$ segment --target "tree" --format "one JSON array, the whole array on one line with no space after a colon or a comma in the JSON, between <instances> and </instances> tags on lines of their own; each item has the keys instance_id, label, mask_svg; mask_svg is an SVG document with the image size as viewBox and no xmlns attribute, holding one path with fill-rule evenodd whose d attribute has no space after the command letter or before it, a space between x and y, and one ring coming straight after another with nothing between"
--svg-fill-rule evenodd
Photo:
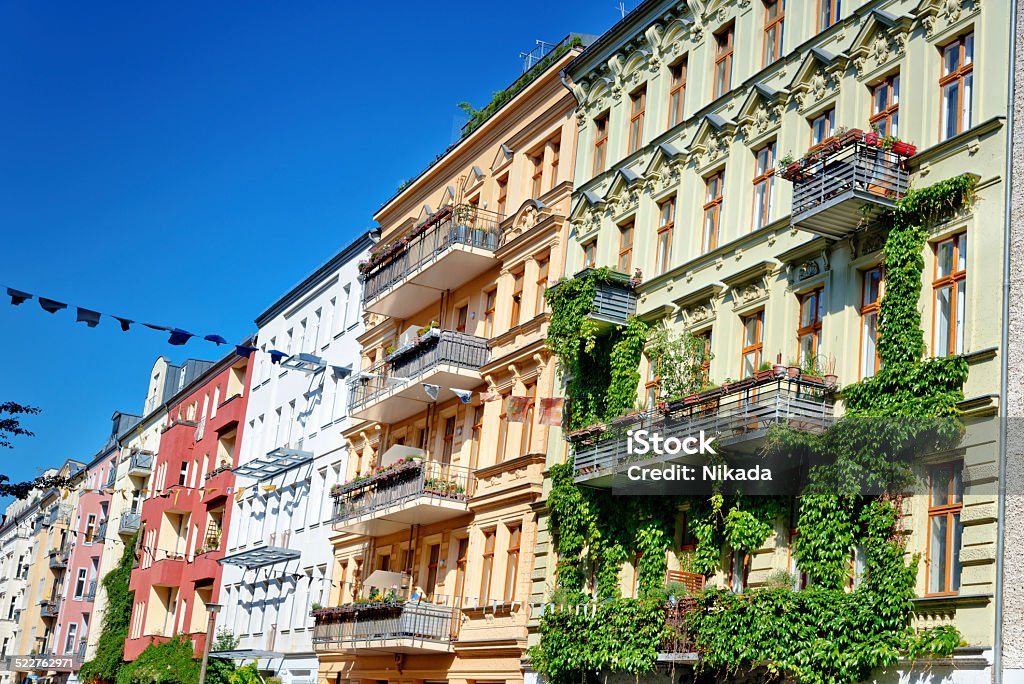
<instances>
[{"instance_id":1,"label":"tree","mask_svg":"<svg viewBox=\"0 0 1024 684\"><path fill-rule=\"evenodd\" d=\"M21 416L36 415L41 412L39 408L9 401L0 403L0 448L14 448L10 438L17 436L32 436L35 434L21 426ZM26 499L33 490L43 490L68 486L71 479L57 475L44 475L28 481L11 483L9 476L0 473L0 496L12 496L19 499Z\"/></svg>"}]
</instances>

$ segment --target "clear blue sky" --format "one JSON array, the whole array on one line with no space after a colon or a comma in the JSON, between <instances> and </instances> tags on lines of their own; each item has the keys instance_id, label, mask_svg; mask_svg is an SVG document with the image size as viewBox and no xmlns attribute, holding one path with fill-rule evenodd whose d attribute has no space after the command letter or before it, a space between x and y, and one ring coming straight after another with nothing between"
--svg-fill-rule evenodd
<instances>
[{"instance_id":1,"label":"clear blue sky","mask_svg":"<svg viewBox=\"0 0 1024 684\"><path fill-rule=\"evenodd\" d=\"M371 224L373 210L450 143L464 116L455 105L464 99L479 107L518 76L523 66L518 56L540 39L554 42L571 32L600 34L620 17L615 2L521 0L513 6L463 1L428 3L267 2L83 3L24 0L0 5L0 283L87 307L239 340L254 330L253 320L266 306ZM0 471L20 480L67 458L88 460L107 437L113 410L140 411L150 367L157 356L215 358L225 349L194 340L184 347L167 346L166 335L143 329L122 333L111 318L90 330L71 313L45 314L34 301L16 308L0 302L0 399L38 405L44 413L25 422L37 435L16 440L15 449L0 453Z\"/></svg>"}]
</instances>

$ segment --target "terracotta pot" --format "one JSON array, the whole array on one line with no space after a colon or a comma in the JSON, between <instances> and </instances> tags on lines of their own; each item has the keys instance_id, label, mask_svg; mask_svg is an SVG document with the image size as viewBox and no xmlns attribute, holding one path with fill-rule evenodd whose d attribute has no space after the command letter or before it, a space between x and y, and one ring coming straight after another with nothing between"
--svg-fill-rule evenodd
<instances>
[{"instance_id":1,"label":"terracotta pot","mask_svg":"<svg viewBox=\"0 0 1024 684\"><path fill-rule=\"evenodd\" d=\"M767 369L763 370L756 371L754 377L756 381L760 382L772 379L776 374L774 369Z\"/></svg>"},{"instance_id":2,"label":"terracotta pot","mask_svg":"<svg viewBox=\"0 0 1024 684\"><path fill-rule=\"evenodd\" d=\"M787 372L786 366L779 364L774 364L772 369L775 376L780 378L785 376Z\"/></svg>"},{"instance_id":3,"label":"terracotta pot","mask_svg":"<svg viewBox=\"0 0 1024 684\"><path fill-rule=\"evenodd\" d=\"M895 142L892 147L892 151L900 155L909 157L916 154L916 146L905 142Z\"/></svg>"},{"instance_id":4,"label":"terracotta pot","mask_svg":"<svg viewBox=\"0 0 1024 684\"><path fill-rule=\"evenodd\" d=\"M838 376L834 374L826 374L824 377L824 382L827 387L833 388L838 385Z\"/></svg>"},{"instance_id":5,"label":"terracotta pot","mask_svg":"<svg viewBox=\"0 0 1024 684\"><path fill-rule=\"evenodd\" d=\"M791 379L798 379L801 374L801 368L798 366L787 366L787 376Z\"/></svg>"}]
</instances>

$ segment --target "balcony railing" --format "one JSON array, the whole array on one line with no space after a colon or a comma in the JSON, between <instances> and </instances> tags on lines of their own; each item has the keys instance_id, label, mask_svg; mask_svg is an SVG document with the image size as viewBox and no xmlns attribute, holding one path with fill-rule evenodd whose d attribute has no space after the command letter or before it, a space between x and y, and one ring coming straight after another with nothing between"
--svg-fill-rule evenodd
<instances>
[{"instance_id":1,"label":"balcony railing","mask_svg":"<svg viewBox=\"0 0 1024 684\"><path fill-rule=\"evenodd\" d=\"M137 452L130 455L128 470L129 474L147 474L152 471L154 459L154 454L150 452Z\"/></svg>"},{"instance_id":2,"label":"balcony railing","mask_svg":"<svg viewBox=\"0 0 1024 684\"><path fill-rule=\"evenodd\" d=\"M59 613L60 600L51 598L49 599L45 599L40 602L40 612L42 617L57 617Z\"/></svg>"},{"instance_id":3,"label":"balcony railing","mask_svg":"<svg viewBox=\"0 0 1024 684\"><path fill-rule=\"evenodd\" d=\"M129 534L138 531L141 521L141 514L137 513L126 512L121 515L119 523L118 532L124 534Z\"/></svg>"},{"instance_id":4,"label":"balcony railing","mask_svg":"<svg viewBox=\"0 0 1024 684\"><path fill-rule=\"evenodd\" d=\"M692 598L680 598L674 603L667 603L665 607L666 619L666 636L661 643L660 652L672 656L688 655L696 657L696 635L690 629L688 623L689 614L697 609L696 600Z\"/></svg>"},{"instance_id":5,"label":"balcony railing","mask_svg":"<svg viewBox=\"0 0 1024 684\"><path fill-rule=\"evenodd\" d=\"M629 276L616 272L612 272L607 280L597 279L595 285L596 289L590 312L589 317L598 322L620 325L625 324L628 318L636 313L637 297L632 281ZM585 269L576 274L575 278L586 278L593 269ZM560 287L557 283L554 288Z\"/></svg>"},{"instance_id":6,"label":"balcony railing","mask_svg":"<svg viewBox=\"0 0 1024 684\"><path fill-rule=\"evenodd\" d=\"M314 646L320 649L335 647L363 648L376 646L385 648L389 645L378 642L392 642L390 646L400 646L396 642L405 642L400 645L411 649L436 650L449 648L457 633L459 611L455 608L424 603L386 603L325 609L315 612L316 622L313 637Z\"/></svg>"},{"instance_id":7,"label":"balcony railing","mask_svg":"<svg viewBox=\"0 0 1024 684\"><path fill-rule=\"evenodd\" d=\"M49 567L54 569L66 567L69 559L70 551L70 546L67 544L63 544L60 548L52 549L49 553Z\"/></svg>"},{"instance_id":8,"label":"balcony railing","mask_svg":"<svg viewBox=\"0 0 1024 684\"><path fill-rule=\"evenodd\" d=\"M825 386L821 381L772 377L761 380L752 379L668 405L665 409L653 409L613 422L611 428L583 435L569 435L576 442L574 462L575 480L597 486L611 486L611 476L622 472L631 463L651 459L650 455L640 456L629 454L626 433L631 430L644 429L664 435L696 435L701 432L717 438L722 446L744 447L749 450L761 440L772 425L786 423L795 428L819 433L832 423L834 415L834 388ZM665 455L662 460L671 460L673 456Z\"/></svg>"},{"instance_id":9,"label":"balcony railing","mask_svg":"<svg viewBox=\"0 0 1024 684\"><path fill-rule=\"evenodd\" d=\"M409 523L426 523L458 515L466 510L466 503L473 493L475 478L473 471L465 467L415 459L401 462L367 478L335 487L331 493L335 498L333 521L337 527L343 528L361 518L369 518L386 512L389 524L401 526L407 518ZM369 527L363 533L373 533Z\"/></svg>"},{"instance_id":10,"label":"balcony railing","mask_svg":"<svg viewBox=\"0 0 1024 684\"><path fill-rule=\"evenodd\" d=\"M865 207L891 208L908 190L909 174L902 159L909 154L900 147L898 152L865 141L874 139L854 129L815 153L805 162L796 162L780 174L793 182L793 197L791 224L795 227L835 239L846 237L861 226L865 217Z\"/></svg>"},{"instance_id":11,"label":"balcony railing","mask_svg":"<svg viewBox=\"0 0 1024 684\"><path fill-rule=\"evenodd\" d=\"M84 599L87 601L94 601L96 596L97 588L97 580L90 580Z\"/></svg>"},{"instance_id":12,"label":"balcony railing","mask_svg":"<svg viewBox=\"0 0 1024 684\"><path fill-rule=\"evenodd\" d=\"M488 362L490 354L486 339L455 331L432 329L390 355L386 362L358 374L349 384L349 403L352 413L358 418L394 422L422 410L427 397L416 381L430 374L444 374L443 381L436 382L441 392L451 396L450 388L468 389L480 383L479 368ZM385 398L402 394L410 410L399 410L397 415L360 415L360 411ZM415 388L415 395L405 396L411 388Z\"/></svg>"}]
</instances>

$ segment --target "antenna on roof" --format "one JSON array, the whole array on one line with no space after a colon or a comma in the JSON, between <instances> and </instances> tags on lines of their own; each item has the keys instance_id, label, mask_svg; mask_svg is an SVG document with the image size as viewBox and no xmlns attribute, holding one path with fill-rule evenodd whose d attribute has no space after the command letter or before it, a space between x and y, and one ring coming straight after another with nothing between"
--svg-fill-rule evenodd
<instances>
[{"instance_id":1,"label":"antenna on roof","mask_svg":"<svg viewBox=\"0 0 1024 684\"><path fill-rule=\"evenodd\" d=\"M623 2L620 2L617 7L617 8L620 12L622 18L624 19L626 12L625 7Z\"/></svg>"},{"instance_id":2,"label":"antenna on roof","mask_svg":"<svg viewBox=\"0 0 1024 684\"><path fill-rule=\"evenodd\" d=\"M523 73L527 72L547 54L554 46L553 44L537 39L539 40L535 40L536 46L531 50L527 52L521 52L518 56L524 60L523 67Z\"/></svg>"}]
</instances>

